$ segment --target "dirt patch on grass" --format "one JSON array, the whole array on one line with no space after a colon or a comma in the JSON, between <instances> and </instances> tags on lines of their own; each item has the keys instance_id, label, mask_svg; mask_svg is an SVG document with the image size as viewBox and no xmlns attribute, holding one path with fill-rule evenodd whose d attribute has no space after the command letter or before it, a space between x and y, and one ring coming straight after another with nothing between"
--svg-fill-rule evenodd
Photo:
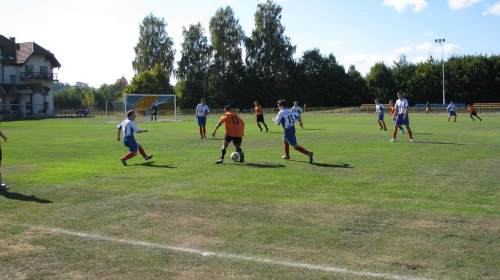
<instances>
[{"instance_id":1,"label":"dirt patch on grass","mask_svg":"<svg viewBox=\"0 0 500 280\"><path fill-rule=\"evenodd\" d=\"M31 229L16 235L11 236L6 238L0 239L0 256L18 256L23 255L27 253L40 252L45 250L44 246L32 245L32 239L40 236L53 235L57 233L47 231L43 232L37 231Z\"/></svg>"}]
</instances>

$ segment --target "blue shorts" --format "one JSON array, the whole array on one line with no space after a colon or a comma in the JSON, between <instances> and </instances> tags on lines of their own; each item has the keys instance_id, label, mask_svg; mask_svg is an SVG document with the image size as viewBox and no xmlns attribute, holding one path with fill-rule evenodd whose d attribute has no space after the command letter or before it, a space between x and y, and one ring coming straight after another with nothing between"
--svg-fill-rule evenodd
<instances>
[{"instance_id":1,"label":"blue shorts","mask_svg":"<svg viewBox=\"0 0 500 280\"><path fill-rule=\"evenodd\" d=\"M404 125L409 126L409 117L407 117L404 121L403 117L404 119L404 114L399 114L396 120L395 119L395 124L398 125Z\"/></svg>"},{"instance_id":2,"label":"blue shorts","mask_svg":"<svg viewBox=\"0 0 500 280\"><path fill-rule=\"evenodd\" d=\"M293 126L284 130L284 137L290 145L297 145L297 142L295 134L295 127Z\"/></svg>"},{"instance_id":3,"label":"blue shorts","mask_svg":"<svg viewBox=\"0 0 500 280\"><path fill-rule=\"evenodd\" d=\"M123 140L124 145L128 147L130 152L137 152L138 148L138 144L135 139L134 137L125 137Z\"/></svg>"},{"instance_id":4,"label":"blue shorts","mask_svg":"<svg viewBox=\"0 0 500 280\"><path fill-rule=\"evenodd\" d=\"M455 111L449 111L449 116L457 116Z\"/></svg>"},{"instance_id":5,"label":"blue shorts","mask_svg":"<svg viewBox=\"0 0 500 280\"><path fill-rule=\"evenodd\" d=\"M384 114L379 114L378 116L378 120L381 121L385 120L384 119Z\"/></svg>"},{"instance_id":6,"label":"blue shorts","mask_svg":"<svg viewBox=\"0 0 500 280\"><path fill-rule=\"evenodd\" d=\"M198 125L201 126L205 126L206 124L207 117L206 119L206 117L202 117L198 116L197 119L198 117Z\"/></svg>"}]
</instances>

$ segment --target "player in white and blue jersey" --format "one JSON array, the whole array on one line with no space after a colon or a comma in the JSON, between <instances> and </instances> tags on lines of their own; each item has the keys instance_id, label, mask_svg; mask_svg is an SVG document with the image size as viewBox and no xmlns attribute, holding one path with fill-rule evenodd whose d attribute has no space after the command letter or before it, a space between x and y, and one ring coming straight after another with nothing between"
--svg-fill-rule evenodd
<instances>
[{"instance_id":1,"label":"player in white and blue jersey","mask_svg":"<svg viewBox=\"0 0 500 280\"><path fill-rule=\"evenodd\" d=\"M278 100L278 106L280 110L277 116L273 120L277 125L281 125L284 129L284 134L283 139L285 150L285 155L281 157L284 159L290 159L289 150L289 145L292 145L294 149L306 155L308 155L309 159L309 163L313 163L313 152L308 151L302 147L297 145L297 142L295 134L295 122L298 121L300 127L304 127L302 121L298 114L286 108L286 100Z\"/></svg>"},{"instance_id":2,"label":"player in white and blue jersey","mask_svg":"<svg viewBox=\"0 0 500 280\"><path fill-rule=\"evenodd\" d=\"M409 125L408 110L409 106L407 100L403 98L403 93L400 91L397 93L398 99L395 104L395 110L398 114L396 119L394 128L393 137L391 141L394 142L396 141L397 130L399 125L405 125L410 139L410 142L413 142L411 129L410 129Z\"/></svg>"},{"instance_id":3,"label":"player in white and blue jersey","mask_svg":"<svg viewBox=\"0 0 500 280\"><path fill-rule=\"evenodd\" d=\"M291 111L292 111L296 113L301 117L302 111L301 107L299 105L298 107L298 102L296 101L295 100L294 105L291 109ZM301 128L303 129L303 125Z\"/></svg>"},{"instance_id":4,"label":"player in white and blue jersey","mask_svg":"<svg viewBox=\"0 0 500 280\"><path fill-rule=\"evenodd\" d=\"M201 136L201 139L206 138L206 125L207 115L211 113L210 112L209 108L206 104L205 98L201 98L201 103L197 105L195 114L197 117L199 127L199 131Z\"/></svg>"},{"instance_id":5,"label":"player in white and blue jersey","mask_svg":"<svg viewBox=\"0 0 500 280\"><path fill-rule=\"evenodd\" d=\"M457 106L455 106L453 101L450 101L450 103L447 108L447 112L449 113L448 122L449 122L451 117L454 116L454 122L456 122L457 115L455 111L456 107Z\"/></svg>"},{"instance_id":6,"label":"player in white and blue jersey","mask_svg":"<svg viewBox=\"0 0 500 280\"><path fill-rule=\"evenodd\" d=\"M124 157L120 158L120 160L124 166L127 166L127 160L137 155L137 150L143 156L145 160L151 159L154 155L147 155L145 151L142 146L136 142L135 137L135 133L139 133L148 132L148 129L139 129L135 121L136 117L136 111L127 111L127 118L123 122L118 125L117 141L120 141L120 135L123 130L123 144L129 148L129 152Z\"/></svg>"},{"instance_id":7,"label":"player in white and blue jersey","mask_svg":"<svg viewBox=\"0 0 500 280\"><path fill-rule=\"evenodd\" d=\"M378 99L375 99L376 109L376 113L378 114L378 118L377 118L379 126L380 126L380 130L387 130L386 125L384 121L384 108L383 104L380 104Z\"/></svg>"}]
</instances>

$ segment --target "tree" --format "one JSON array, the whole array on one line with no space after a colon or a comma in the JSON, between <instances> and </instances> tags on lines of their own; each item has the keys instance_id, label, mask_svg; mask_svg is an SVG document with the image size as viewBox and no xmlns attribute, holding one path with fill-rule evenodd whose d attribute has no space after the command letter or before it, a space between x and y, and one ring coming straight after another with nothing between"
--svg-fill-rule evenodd
<instances>
[{"instance_id":1,"label":"tree","mask_svg":"<svg viewBox=\"0 0 500 280\"><path fill-rule=\"evenodd\" d=\"M395 86L394 80L392 74L392 69L384 64L383 62L379 62L372 66L369 73L367 74L366 79L368 89L372 95L372 100L376 98L383 101L393 99L398 90Z\"/></svg>"},{"instance_id":2,"label":"tree","mask_svg":"<svg viewBox=\"0 0 500 280\"><path fill-rule=\"evenodd\" d=\"M89 110L96 108L98 103L97 102L95 98L95 93L91 90L88 89L84 91L83 99L81 105L81 107Z\"/></svg>"},{"instance_id":3,"label":"tree","mask_svg":"<svg viewBox=\"0 0 500 280\"><path fill-rule=\"evenodd\" d=\"M183 26L183 33L184 41L182 44L181 59L178 63L177 75L182 82L182 87L178 88L182 91L179 96L178 101L181 106L187 106L191 105L202 98L205 98L208 81L208 70L211 62L212 48L208 43L208 39L204 34L204 30L200 22L196 25L190 25L187 31Z\"/></svg>"},{"instance_id":4,"label":"tree","mask_svg":"<svg viewBox=\"0 0 500 280\"><path fill-rule=\"evenodd\" d=\"M243 96L242 91L243 66L242 51L242 47L244 36L243 30L230 7L224 9L220 8L210 20L209 30L213 49L213 63L210 69L209 96L214 104L218 106L223 106L229 104L234 107L238 107L242 105L241 100Z\"/></svg>"},{"instance_id":5,"label":"tree","mask_svg":"<svg viewBox=\"0 0 500 280\"><path fill-rule=\"evenodd\" d=\"M259 3L255 15L255 28L252 32L251 36L245 40L246 52L246 64L251 75L255 76L255 81L260 88L256 89L256 92L262 92L258 99L263 100L262 104L274 104L279 97L286 96L289 90L290 79L289 79L291 70L294 66L293 54L295 53L296 47L291 44L289 37L284 35L285 29L281 22L281 14L282 8L278 5L274 4L271 0L268 0L264 3Z\"/></svg>"},{"instance_id":6,"label":"tree","mask_svg":"<svg viewBox=\"0 0 500 280\"><path fill-rule=\"evenodd\" d=\"M144 71L138 75L134 76L130 84L123 90L123 94L131 94L136 93L149 94L173 94L173 89L169 82L169 74L161 64L157 64L152 71Z\"/></svg>"},{"instance_id":7,"label":"tree","mask_svg":"<svg viewBox=\"0 0 500 280\"><path fill-rule=\"evenodd\" d=\"M173 73L173 66L175 51L173 48L173 41L166 31L167 24L163 18L160 19L155 17L152 12L144 18L140 26L139 41L134 49L136 56L132 64L134 70L137 75L145 71L152 70L158 65L162 65L162 66L166 72Z\"/></svg>"}]
</instances>

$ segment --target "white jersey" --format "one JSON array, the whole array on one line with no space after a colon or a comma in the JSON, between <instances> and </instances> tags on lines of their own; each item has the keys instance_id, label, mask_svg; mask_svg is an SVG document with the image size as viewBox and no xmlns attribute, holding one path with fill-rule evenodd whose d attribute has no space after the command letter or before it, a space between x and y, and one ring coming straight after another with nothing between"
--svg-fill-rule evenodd
<instances>
[{"instance_id":1,"label":"white jersey","mask_svg":"<svg viewBox=\"0 0 500 280\"><path fill-rule=\"evenodd\" d=\"M376 113L381 114L383 114L384 110L384 106L383 105L379 103L380 104L376 104Z\"/></svg>"},{"instance_id":2,"label":"white jersey","mask_svg":"<svg viewBox=\"0 0 500 280\"><path fill-rule=\"evenodd\" d=\"M399 100L401 99L396 100L395 105L395 110L397 110L398 114L404 114L406 109L407 108L409 107L408 102L407 100L403 98L403 99Z\"/></svg>"},{"instance_id":3,"label":"white jersey","mask_svg":"<svg viewBox=\"0 0 500 280\"><path fill-rule=\"evenodd\" d=\"M300 116L296 113L288 109L284 109L280 111L275 119L275 123L277 124L281 124L285 130L286 129L292 127L293 127L296 121Z\"/></svg>"},{"instance_id":4,"label":"white jersey","mask_svg":"<svg viewBox=\"0 0 500 280\"><path fill-rule=\"evenodd\" d=\"M295 112L296 113L300 116L302 112L302 111L301 107L297 106L293 106L291 109L291 111Z\"/></svg>"},{"instance_id":5,"label":"white jersey","mask_svg":"<svg viewBox=\"0 0 500 280\"><path fill-rule=\"evenodd\" d=\"M136 122L128 119L127 119L117 126L118 130L123 130L123 137L134 137L134 132L139 133L140 130L137 125Z\"/></svg>"},{"instance_id":6,"label":"white jersey","mask_svg":"<svg viewBox=\"0 0 500 280\"><path fill-rule=\"evenodd\" d=\"M448 111L451 111L449 112L454 111L455 111L455 104L449 104L448 108L447 106Z\"/></svg>"},{"instance_id":7,"label":"white jersey","mask_svg":"<svg viewBox=\"0 0 500 280\"><path fill-rule=\"evenodd\" d=\"M207 105L202 105L201 103L199 104L198 104L196 108L197 116L199 117L203 117L203 115L208 114L210 113L209 108Z\"/></svg>"}]
</instances>

